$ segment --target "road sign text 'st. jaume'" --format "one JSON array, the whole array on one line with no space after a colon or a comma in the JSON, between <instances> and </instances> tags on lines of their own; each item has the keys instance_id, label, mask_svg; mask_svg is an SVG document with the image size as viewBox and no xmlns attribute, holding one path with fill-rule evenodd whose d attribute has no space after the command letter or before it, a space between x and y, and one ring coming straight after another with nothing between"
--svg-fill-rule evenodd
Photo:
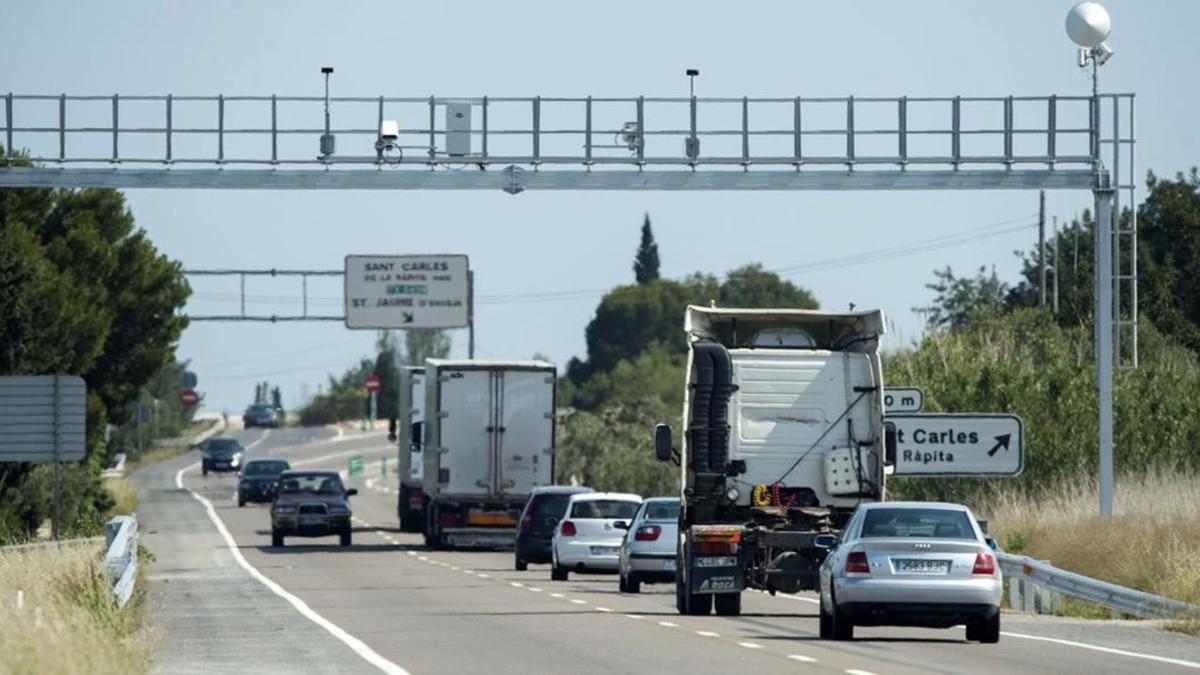
<instances>
[{"instance_id":1,"label":"road sign text 'st. jaume'","mask_svg":"<svg viewBox=\"0 0 1200 675\"><path fill-rule=\"evenodd\" d=\"M346 325L350 328L446 328L467 326L469 319L469 278L467 257L463 255L387 256L352 255L345 258L345 285Z\"/></svg>"}]
</instances>

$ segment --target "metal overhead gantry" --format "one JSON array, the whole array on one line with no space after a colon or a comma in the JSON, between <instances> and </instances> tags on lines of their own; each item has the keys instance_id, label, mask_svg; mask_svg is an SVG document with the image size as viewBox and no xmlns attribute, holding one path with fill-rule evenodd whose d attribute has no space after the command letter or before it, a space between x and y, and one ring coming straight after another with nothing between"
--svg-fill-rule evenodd
<instances>
[{"instance_id":1,"label":"metal overhead gantry","mask_svg":"<svg viewBox=\"0 0 1200 675\"><path fill-rule=\"evenodd\" d=\"M1089 96L753 98L682 97L578 98L437 97L151 96L5 95L4 146L9 159L21 152L33 165L0 168L0 186L263 189L501 189L515 194L527 190L780 190L1091 189L1098 186L1097 145L1133 143L1115 124L1110 135L1092 125L1092 106L1133 109L1132 94Z\"/></svg>"}]
</instances>

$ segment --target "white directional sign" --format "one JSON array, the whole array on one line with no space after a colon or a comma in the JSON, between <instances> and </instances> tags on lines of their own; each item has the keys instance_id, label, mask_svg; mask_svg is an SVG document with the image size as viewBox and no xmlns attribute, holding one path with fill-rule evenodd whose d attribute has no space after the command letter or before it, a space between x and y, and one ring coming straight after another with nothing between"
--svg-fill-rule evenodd
<instances>
[{"instance_id":1,"label":"white directional sign","mask_svg":"<svg viewBox=\"0 0 1200 675\"><path fill-rule=\"evenodd\" d=\"M884 414L903 413L915 413L920 411L923 406L924 395L921 389L913 387L884 387Z\"/></svg>"},{"instance_id":2,"label":"white directional sign","mask_svg":"<svg viewBox=\"0 0 1200 675\"><path fill-rule=\"evenodd\" d=\"M890 414L886 420L895 426L896 448L894 476L1018 476L1023 468L1023 424L1018 416L1004 414L969 413L965 414Z\"/></svg>"},{"instance_id":3,"label":"white directional sign","mask_svg":"<svg viewBox=\"0 0 1200 675\"><path fill-rule=\"evenodd\" d=\"M465 255L435 255L389 256L352 255L345 258L345 319L347 328L365 329L447 328L467 326L469 321L469 287L468 260Z\"/></svg>"}]
</instances>

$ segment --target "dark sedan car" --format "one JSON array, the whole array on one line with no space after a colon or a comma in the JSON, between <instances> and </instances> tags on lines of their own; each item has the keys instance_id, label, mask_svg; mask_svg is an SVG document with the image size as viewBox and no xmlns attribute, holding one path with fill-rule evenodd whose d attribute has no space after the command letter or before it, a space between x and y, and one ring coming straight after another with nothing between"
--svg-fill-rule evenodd
<instances>
[{"instance_id":1,"label":"dark sedan car","mask_svg":"<svg viewBox=\"0 0 1200 675\"><path fill-rule=\"evenodd\" d=\"M547 486L534 489L522 513L515 540L515 570L526 570L529 563L551 563L551 543L558 523L564 515L570 496L579 493L592 492L591 488L568 486Z\"/></svg>"},{"instance_id":2,"label":"dark sedan car","mask_svg":"<svg viewBox=\"0 0 1200 675\"><path fill-rule=\"evenodd\" d=\"M242 445L236 439L223 437L211 438L203 444L202 459L202 472L205 477L211 471L228 472L240 470L244 449Z\"/></svg>"},{"instance_id":3,"label":"dark sedan car","mask_svg":"<svg viewBox=\"0 0 1200 675\"><path fill-rule=\"evenodd\" d=\"M276 496L271 508L272 528L272 546L283 547L285 536L313 537L339 535L341 546L350 546L352 536L349 497L357 494L357 490L344 488L338 473L333 471L293 471L284 471L280 476Z\"/></svg>"},{"instance_id":4,"label":"dark sedan car","mask_svg":"<svg viewBox=\"0 0 1200 675\"><path fill-rule=\"evenodd\" d=\"M290 469L288 461L277 459L259 459L246 463L240 475L238 490L238 504L240 508L247 502L261 503L270 502L274 499L279 479L282 473Z\"/></svg>"},{"instance_id":5,"label":"dark sedan car","mask_svg":"<svg viewBox=\"0 0 1200 675\"><path fill-rule=\"evenodd\" d=\"M248 429L254 427L260 427L277 428L279 425L279 410L268 404L253 404L247 408L243 416L244 427Z\"/></svg>"}]
</instances>

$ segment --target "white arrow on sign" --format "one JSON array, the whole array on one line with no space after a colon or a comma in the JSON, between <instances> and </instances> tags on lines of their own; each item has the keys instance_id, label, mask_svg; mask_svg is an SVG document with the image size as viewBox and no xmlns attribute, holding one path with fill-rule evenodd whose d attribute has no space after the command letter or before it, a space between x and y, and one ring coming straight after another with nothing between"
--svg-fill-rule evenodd
<instances>
[{"instance_id":1,"label":"white arrow on sign","mask_svg":"<svg viewBox=\"0 0 1200 675\"><path fill-rule=\"evenodd\" d=\"M895 413L918 413L923 407L924 394L921 389L914 387L884 387L884 412L888 415Z\"/></svg>"},{"instance_id":2,"label":"white arrow on sign","mask_svg":"<svg viewBox=\"0 0 1200 675\"><path fill-rule=\"evenodd\" d=\"M887 421L895 427L896 452L893 476L1017 476L1023 471L1023 422L1016 415L976 413L954 414L932 414L888 414Z\"/></svg>"},{"instance_id":3,"label":"white arrow on sign","mask_svg":"<svg viewBox=\"0 0 1200 675\"><path fill-rule=\"evenodd\" d=\"M468 258L464 255L409 255L399 256L377 255L350 255L345 257L345 324L350 329L378 329L450 328L468 326L470 319L470 284Z\"/></svg>"}]
</instances>

